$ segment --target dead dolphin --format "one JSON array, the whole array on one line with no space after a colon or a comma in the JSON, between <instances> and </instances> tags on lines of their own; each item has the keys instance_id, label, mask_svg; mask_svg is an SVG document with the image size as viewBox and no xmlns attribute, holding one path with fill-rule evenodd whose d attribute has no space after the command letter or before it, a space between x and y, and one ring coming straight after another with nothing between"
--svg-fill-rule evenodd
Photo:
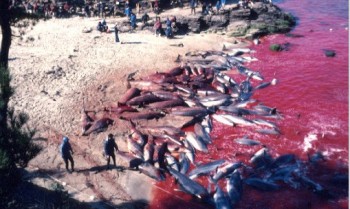
<instances>
[{"instance_id":1,"label":"dead dolphin","mask_svg":"<svg viewBox=\"0 0 350 209\"><path fill-rule=\"evenodd\" d=\"M84 136L86 136L93 132L101 132L107 129L109 125L111 125L115 122L112 119L108 118L101 118L103 119L96 120L89 129L82 134Z\"/></svg>"},{"instance_id":2,"label":"dead dolphin","mask_svg":"<svg viewBox=\"0 0 350 209\"><path fill-rule=\"evenodd\" d=\"M143 95L142 95L135 97L130 100L127 101L126 104L132 106L139 106L147 104L154 102L162 101L160 100L162 99L152 94L145 94Z\"/></svg>"},{"instance_id":3,"label":"dead dolphin","mask_svg":"<svg viewBox=\"0 0 350 209\"><path fill-rule=\"evenodd\" d=\"M136 96L139 96L140 94L140 90L137 88L134 87L129 89L126 92L118 101L120 104L127 104L125 103Z\"/></svg>"},{"instance_id":4,"label":"dead dolphin","mask_svg":"<svg viewBox=\"0 0 350 209\"><path fill-rule=\"evenodd\" d=\"M200 107L178 107L176 108L172 108L171 110L171 114L175 115L184 116L202 116L207 115L208 111L206 108Z\"/></svg>"},{"instance_id":5,"label":"dead dolphin","mask_svg":"<svg viewBox=\"0 0 350 209\"><path fill-rule=\"evenodd\" d=\"M156 109L161 109L174 107L178 106L182 106L184 105L184 101L180 99L172 99L174 100L169 100L165 101L155 102L148 105L148 107Z\"/></svg>"},{"instance_id":6,"label":"dead dolphin","mask_svg":"<svg viewBox=\"0 0 350 209\"><path fill-rule=\"evenodd\" d=\"M152 178L158 181L162 181L165 180L165 176L154 166L151 164L147 162L140 164L138 167L141 173L143 173L151 178Z\"/></svg>"},{"instance_id":7,"label":"dead dolphin","mask_svg":"<svg viewBox=\"0 0 350 209\"><path fill-rule=\"evenodd\" d=\"M216 186L216 191L213 197L214 198L215 208L218 209L230 209L232 208L229 200L225 194L222 190L217 184Z\"/></svg>"},{"instance_id":8,"label":"dead dolphin","mask_svg":"<svg viewBox=\"0 0 350 209\"><path fill-rule=\"evenodd\" d=\"M220 160L213 161L208 163L202 164L198 166L189 172L188 176L191 180L192 179L196 178L202 175L206 175L215 170L221 165L224 163L225 163L225 161L224 159L220 159Z\"/></svg>"},{"instance_id":9,"label":"dead dolphin","mask_svg":"<svg viewBox=\"0 0 350 209\"><path fill-rule=\"evenodd\" d=\"M91 127L93 123L93 119L89 116L87 111L83 110L82 113L82 134L83 136L85 132Z\"/></svg>"},{"instance_id":10,"label":"dead dolphin","mask_svg":"<svg viewBox=\"0 0 350 209\"><path fill-rule=\"evenodd\" d=\"M279 189L279 185L276 184L272 182L258 178L249 178L244 180L244 183L258 190L265 191L273 191Z\"/></svg>"},{"instance_id":11,"label":"dead dolphin","mask_svg":"<svg viewBox=\"0 0 350 209\"><path fill-rule=\"evenodd\" d=\"M180 75L184 72L184 68L180 67L176 67L171 69L167 72L170 76L176 76Z\"/></svg>"},{"instance_id":12,"label":"dead dolphin","mask_svg":"<svg viewBox=\"0 0 350 209\"><path fill-rule=\"evenodd\" d=\"M126 112L122 113L119 117L120 119L129 120L140 120L144 119L148 120L153 119L157 119L163 117L164 115L163 113L154 111L145 111L143 112Z\"/></svg>"},{"instance_id":13,"label":"dead dolphin","mask_svg":"<svg viewBox=\"0 0 350 209\"><path fill-rule=\"evenodd\" d=\"M169 167L168 168L169 171L176 180L177 178L177 181L179 184L182 190L187 193L195 196L199 198L204 198L208 196L209 195L207 191L202 185L191 179L185 175Z\"/></svg>"},{"instance_id":14,"label":"dead dolphin","mask_svg":"<svg viewBox=\"0 0 350 209\"><path fill-rule=\"evenodd\" d=\"M155 162L153 162L154 160L154 139L152 135L148 135L148 140L144 148L144 152L143 154L145 162L148 162L152 164Z\"/></svg>"}]
</instances>

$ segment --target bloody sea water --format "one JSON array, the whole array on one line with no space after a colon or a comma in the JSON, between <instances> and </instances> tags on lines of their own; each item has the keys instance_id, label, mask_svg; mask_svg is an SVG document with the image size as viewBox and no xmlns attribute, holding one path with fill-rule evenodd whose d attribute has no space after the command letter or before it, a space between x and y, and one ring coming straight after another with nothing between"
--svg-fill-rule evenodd
<instances>
[{"instance_id":1,"label":"bloody sea water","mask_svg":"<svg viewBox=\"0 0 350 209\"><path fill-rule=\"evenodd\" d=\"M222 158L233 161L241 160L246 161L261 147L250 147L234 144L233 139L246 135L260 141L268 147L271 155L275 157L282 154L293 153L300 159L307 162L307 154L321 152L327 160L315 166L308 167L306 175L329 190L332 194L332 198L328 198L315 194L309 188L300 187L295 189L285 185L279 190L272 192L263 192L254 190L245 185L243 189L243 196L236 208L258 209L263 208L319 208L348 208L348 190L346 185L335 185L328 182L336 174L348 174L348 108L348 72L348 49L349 45L348 34L348 0L287 0L275 2L280 8L291 13L298 18L298 24L290 33L298 36L291 37L282 34L265 37L261 39L261 44L250 47L257 52L253 54L259 61L248 64L249 68L261 72L267 82L274 78L278 79L278 84L256 92L253 97L268 106L277 108L283 115L283 119L276 121L282 133L280 136L262 135L241 128L229 127L214 122L214 129L210 136L215 140L213 144L209 146L209 154L197 154L196 161L204 163ZM154 191L154 197L149 209L186 209L215 208L210 205L202 202L180 191L175 191L178 187L172 178L167 178L166 182L156 183ZM288 51L275 52L269 51L269 46L274 43L290 43ZM323 49L331 49L336 51L336 57L325 57ZM196 180L206 186L208 182L204 177Z\"/></svg>"}]
</instances>

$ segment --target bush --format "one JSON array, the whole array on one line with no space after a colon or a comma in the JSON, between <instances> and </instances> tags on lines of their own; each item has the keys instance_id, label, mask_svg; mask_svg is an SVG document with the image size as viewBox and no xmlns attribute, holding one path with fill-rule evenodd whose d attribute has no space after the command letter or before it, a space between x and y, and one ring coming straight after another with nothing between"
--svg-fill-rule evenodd
<instances>
[{"instance_id":1,"label":"bush","mask_svg":"<svg viewBox=\"0 0 350 209\"><path fill-rule=\"evenodd\" d=\"M13 94L13 90L10 85L11 80L8 69L4 68L0 68L0 208L4 208L2 204L6 204L9 196L20 180L19 173L17 167L26 167L29 161L33 158L40 152L41 148L33 142L35 131L28 128L27 123L29 118L25 113L14 114L14 109L7 106L10 98Z\"/></svg>"}]
</instances>

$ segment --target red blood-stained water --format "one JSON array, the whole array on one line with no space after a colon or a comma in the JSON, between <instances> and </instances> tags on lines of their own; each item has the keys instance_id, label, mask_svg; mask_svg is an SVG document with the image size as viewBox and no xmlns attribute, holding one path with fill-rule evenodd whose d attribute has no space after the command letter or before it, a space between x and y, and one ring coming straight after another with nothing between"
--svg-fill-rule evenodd
<instances>
[{"instance_id":1,"label":"red blood-stained water","mask_svg":"<svg viewBox=\"0 0 350 209\"><path fill-rule=\"evenodd\" d=\"M250 147L234 144L233 139L246 135L260 141L268 147L273 157L291 152L307 163L307 153L312 154L319 151L325 155L326 161L317 166L309 166L307 170L309 177L331 191L334 197L330 199L315 194L306 188L293 189L287 185L282 185L282 189L275 192L265 192L257 191L245 186L242 199L236 207L241 209L270 208L276 209L299 208L348 208L348 190L329 183L329 179L336 173L348 173L348 117L349 113L348 100L348 68L348 49L349 45L348 34L348 1L344 0L325 1L315 0L287 0L277 2L278 6L298 17L298 24L291 33L301 37L288 37L284 35L274 35L262 38L260 45L250 47L257 52L252 55L260 60L250 63L247 67L261 72L266 81L271 81L275 77L278 81L277 85L268 87L255 92L253 97L269 107L277 107L278 111L282 113L283 119L276 121L282 132L282 136L261 135L243 128L232 128L216 123L211 135L214 140L214 144L209 146L209 154L200 153L195 157L198 162L208 162L222 158L234 161L242 160L246 162L261 147ZM177 190L177 186L172 178L167 178L166 182L156 183L154 191L154 198L150 205L150 209L186 209L215 208ZM290 44L288 51L276 52L269 51L269 46L274 43L285 44ZM323 49L335 50L336 57L325 57ZM204 176L197 180L206 186L208 181Z\"/></svg>"}]
</instances>

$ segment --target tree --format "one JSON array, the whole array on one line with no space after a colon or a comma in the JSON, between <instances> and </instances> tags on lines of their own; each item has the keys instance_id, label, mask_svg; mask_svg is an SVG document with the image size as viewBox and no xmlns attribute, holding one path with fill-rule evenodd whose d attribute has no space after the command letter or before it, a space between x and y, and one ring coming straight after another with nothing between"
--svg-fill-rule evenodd
<instances>
[{"instance_id":1,"label":"tree","mask_svg":"<svg viewBox=\"0 0 350 209\"><path fill-rule=\"evenodd\" d=\"M1 0L0 3L0 23L2 34L2 39L0 53L0 67L4 67L6 69L8 66L8 59L9 51L11 43L11 37L12 33L10 23L10 1L8 0Z\"/></svg>"},{"instance_id":2,"label":"tree","mask_svg":"<svg viewBox=\"0 0 350 209\"><path fill-rule=\"evenodd\" d=\"M41 149L39 146L33 143L33 139L35 132L27 127L28 117L25 113L20 113L16 115L14 109L8 106L9 101L14 92L10 85L11 80L10 73L8 66L8 60L11 43L12 34L11 29L11 20L13 22L17 21L26 16L21 10L10 6L10 0L0 0L0 23L2 35L0 58L0 208L4 208L9 194L19 180L18 171L17 173L19 167L26 167L29 161L39 153Z\"/></svg>"}]
</instances>

